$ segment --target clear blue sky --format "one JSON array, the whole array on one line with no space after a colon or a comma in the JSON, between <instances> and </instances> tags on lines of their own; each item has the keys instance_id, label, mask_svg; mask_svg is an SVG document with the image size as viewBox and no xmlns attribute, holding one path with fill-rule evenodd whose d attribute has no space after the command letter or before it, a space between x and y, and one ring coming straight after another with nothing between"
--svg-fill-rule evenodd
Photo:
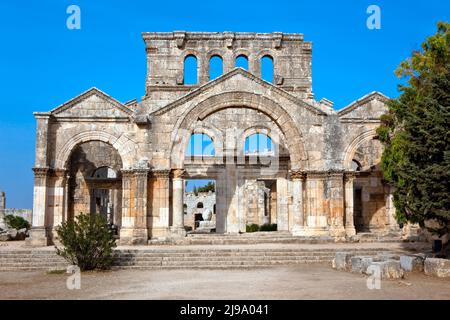
<instances>
[{"instance_id":1,"label":"clear blue sky","mask_svg":"<svg viewBox=\"0 0 450 320\"><path fill-rule=\"evenodd\" d=\"M35 1L5 0L0 2L0 58L1 82L0 97L1 105L0 128L0 189L7 191L8 207L32 207L32 169L34 161L35 126L32 111L47 111L93 86L97 87L121 101L143 97L146 67L144 44L141 38L142 31L210 31L297 32L304 33L306 40L313 42L313 88L317 99L325 97L335 102L336 108L341 108L369 92L377 90L391 96L397 96L397 80L392 73L401 60L409 56L412 50L417 49L426 36L434 33L437 20L450 20L450 2L445 0L409 1L404 0L286 1L178 1L155 1L45 0ZM371 4L377 4L382 9L382 30L372 31L366 28L366 9ZM71 3L81 7L81 30L67 30L66 25L66 9Z\"/></svg>"}]
</instances>

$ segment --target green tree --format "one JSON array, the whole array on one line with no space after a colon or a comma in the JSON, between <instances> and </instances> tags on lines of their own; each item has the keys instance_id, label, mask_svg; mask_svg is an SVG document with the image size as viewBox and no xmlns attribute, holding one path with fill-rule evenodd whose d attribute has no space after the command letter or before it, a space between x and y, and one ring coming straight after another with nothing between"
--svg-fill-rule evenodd
<instances>
[{"instance_id":1,"label":"green tree","mask_svg":"<svg viewBox=\"0 0 450 320\"><path fill-rule=\"evenodd\" d=\"M401 94L397 99L393 99L388 102L389 112L381 118L382 124L378 130L379 137L385 147L381 165L385 178L394 188L394 203L397 210L397 221L418 223L423 227L426 220L436 220L440 222L442 227L436 232L441 235L447 232L450 219L450 97L450 24L446 22L439 22L437 33L429 37L422 45L422 49L412 53L412 57L402 62L396 71L397 77L405 79L405 84L398 86Z\"/></svg>"},{"instance_id":2,"label":"green tree","mask_svg":"<svg viewBox=\"0 0 450 320\"><path fill-rule=\"evenodd\" d=\"M57 234L63 248L56 248L58 254L64 258L73 265L77 265L82 271L98 269L107 269L112 265L113 259L113 249L116 245L115 239L112 231L107 223L106 218L99 214L79 214L74 221L67 221L57 228Z\"/></svg>"},{"instance_id":3,"label":"green tree","mask_svg":"<svg viewBox=\"0 0 450 320\"><path fill-rule=\"evenodd\" d=\"M215 184L211 181L209 181L206 185L202 186L197 189L197 192L208 192L210 191L215 192Z\"/></svg>"}]
</instances>

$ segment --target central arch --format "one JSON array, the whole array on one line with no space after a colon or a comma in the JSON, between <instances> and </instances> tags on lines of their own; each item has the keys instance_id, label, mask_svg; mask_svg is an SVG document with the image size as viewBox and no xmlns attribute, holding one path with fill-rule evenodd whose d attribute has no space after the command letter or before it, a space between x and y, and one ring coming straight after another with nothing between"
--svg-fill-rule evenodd
<instances>
[{"instance_id":1,"label":"central arch","mask_svg":"<svg viewBox=\"0 0 450 320\"><path fill-rule=\"evenodd\" d=\"M286 110L277 103L266 97L252 93L246 92L226 92L208 98L190 108L180 119L177 123L172 137L171 156L171 164L172 168L184 168L184 154L186 144L197 122L202 121L211 114L227 108L248 108L256 110L268 116L278 127L284 136L290 156L292 170L297 170L307 168L307 155L303 144L302 135L293 119Z\"/></svg>"}]
</instances>

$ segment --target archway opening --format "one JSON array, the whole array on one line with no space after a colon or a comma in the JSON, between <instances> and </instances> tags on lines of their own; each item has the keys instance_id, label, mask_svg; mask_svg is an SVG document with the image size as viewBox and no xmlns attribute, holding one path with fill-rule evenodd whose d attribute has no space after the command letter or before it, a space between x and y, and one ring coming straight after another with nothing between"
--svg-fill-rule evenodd
<instances>
[{"instance_id":1,"label":"archway opening","mask_svg":"<svg viewBox=\"0 0 450 320\"><path fill-rule=\"evenodd\" d=\"M210 80L213 80L219 77L223 74L223 61L221 57L217 55L215 55L211 57L210 61L209 72L209 76Z\"/></svg>"},{"instance_id":2,"label":"archway opening","mask_svg":"<svg viewBox=\"0 0 450 320\"><path fill-rule=\"evenodd\" d=\"M249 69L248 57L244 55L239 55L235 60L235 67L237 68L241 68L248 71Z\"/></svg>"},{"instance_id":3,"label":"archway opening","mask_svg":"<svg viewBox=\"0 0 450 320\"><path fill-rule=\"evenodd\" d=\"M194 85L198 83L198 73L197 58L193 55L189 55L185 58L184 63L184 74L183 83L186 85Z\"/></svg>"},{"instance_id":4,"label":"archway opening","mask_svg":"<svg viewBox=\"0 0 450 320\"><path fill-rule=\"evenodd\" d=\"M273 148L272 139L267 135L263 133L256 133L246 137L244 151L244 155L273 155L274 150Z\"/></svg>"},{"instance_id":5,"label":"archway opening","mask_svg":"<svg viewBox=\"0 0 450 320\"><path fill-rule=\"evenodd\" d=\"M201 133L196 133L191 135L187 148L185 153L187 157L211 157L215 155L215 152L213 140L207 134Z\"/></svg>"},{"instance_id":6,"label":"archway opening","mask_svg":"<svg viewBox=\"0 0 450 320\"><path fill-rule=\"evenodd\" d=\"M121 223L122 199L122 182L120 171L122 168L122 160L116 149L109 144L101 141L89 141L76 146L69 157L68 166L69 174L68 211L68 215L67 219L72 219L80 213L89 214L102 214L117 233Z\"/></svg>"},{"instance_id":7,"label":"archway opening","mask_svg":"<svg viewBox=\"0 0 450 320\"><path fill-rule=\"evenodd\" d=\"M216 218L215 214L216 200L216 184L215 180L207 179L186 179L185 184L184 205L186 209L185 222L185 226L189 230L191 230L196 233L216 233Z\"/></svg>"},{"instance_id":8,"label":"archway opening","mask_svg":"<svg viewBox=\"0 0 450 320\"><path fill-rule=\"evenodd\" d=\"M272 57L268 55L261 57L261 78L266 81L270 83L274 83L274 62Z\"/></svg>"}]
</instances>

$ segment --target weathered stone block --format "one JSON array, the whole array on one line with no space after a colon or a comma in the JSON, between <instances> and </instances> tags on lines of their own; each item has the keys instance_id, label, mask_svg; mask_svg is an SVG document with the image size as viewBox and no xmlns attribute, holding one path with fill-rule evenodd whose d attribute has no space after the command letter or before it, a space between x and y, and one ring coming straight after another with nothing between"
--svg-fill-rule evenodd
<instances>
[{"instance_id":1,"label":"weathered stone block","mask_svg":"<svg viewBox=\"0 0 450 320\"><path fill-rule=\"evenodd\" d=\"M351 266L351 259L353 256L352 254L345 252L336 252L335 257L335 258L332 263L332 267L337 270L349 270L349 269Z\"/></svg>"},{"instance_id":2,"label":"weathered stone block","mask_svg":"<svg viewBox=\"0 0 450 320\"><path fill-rule=\"evenodd\" d=\"M400 264L402 269L407 272L422 272L424 269L424 260L422 257L416 256L400 256Z\"/></svg>"},{"instance_id":3,"label":"weathered stone block","mask_svg":"<svg viewBox=\"0 0 450 320\"><path fill-rule=\"evenodd\" d=\"M400 255L391 253L389 253L383 252L385 253L381 253L377 254L377 259L378 257L379 261L396 260L400 261Z\"/></svg>"},{"instance_id":4,"label":"weathered stone block","mask_svg":"<svg viewBox=\"0 0 450 320\"><path fill-rule=\"evenodd\" d=\"M427 258L425 261L424 266L424 270L426 275L434 276L443 278L446 277L450 277L450 260L446 259L431 258Z\"/></svg>"},{"instance_id":5,"label":"weathered stone block","mask_svg":"<svg viewBox=\"0 0 450 320\"><path fill-rule=\"evenodd\" d=\"M400 279L404 277L404 272L401 267L399 261L391 260L386 261L374 262L370 264L366 271L366 274L370 274L374 275L375 270L379 269L379 272L381 279Z\"/></svg>"},{"instance_id":6,"label":"weathered stone block","mask_svg":"<svg viewBox=\"0 0 450 320\"><path fill-rule=\"evenodd\" d=\"M373 261L373 257L367 256L356 256L351 258L351 272L358 273L366 273L367 268L368 268Z\"/></svg>"}]
</instances>

